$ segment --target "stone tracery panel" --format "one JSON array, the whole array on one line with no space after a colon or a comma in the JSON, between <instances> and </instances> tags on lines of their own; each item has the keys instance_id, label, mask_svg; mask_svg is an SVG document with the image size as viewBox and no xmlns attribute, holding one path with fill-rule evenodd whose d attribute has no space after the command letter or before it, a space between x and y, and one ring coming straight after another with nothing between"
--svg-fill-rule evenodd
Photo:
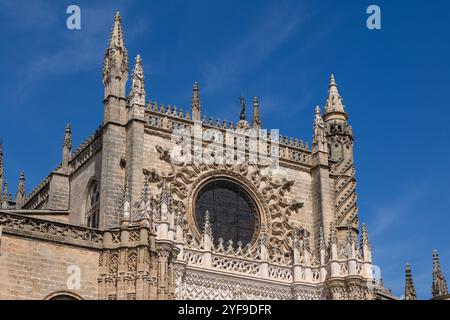
<instances>
[{"instance_id":1,"label":"stone tracery panel","mask_svg":"<svg viewBox=\"0 0 450 320\"><path fill-rule=\"evenodd\" d=\"M174 196L185 213L185 232L191 237L191 241L199 241L200 233L195 223L194 212L196 193L205 183L219 177L224 177L233 181L246 190L254 200L260 213L261 225L266 225L269 236L269 249L274 255L291 256L291 247L289 241L293 228L289 220L292 213L302 208L303 204L297 201L287 201L286 196L295 182L286 178L281 179L273 176L267 165L215 164L173 163L170 158L170 152L157 144L156 149L160 155L160 159L170 164L171 170L167 173L160 173L153 170L147 173L147 178L149 182L164 180L171 184Z\"/></svg>"}]
</instances>

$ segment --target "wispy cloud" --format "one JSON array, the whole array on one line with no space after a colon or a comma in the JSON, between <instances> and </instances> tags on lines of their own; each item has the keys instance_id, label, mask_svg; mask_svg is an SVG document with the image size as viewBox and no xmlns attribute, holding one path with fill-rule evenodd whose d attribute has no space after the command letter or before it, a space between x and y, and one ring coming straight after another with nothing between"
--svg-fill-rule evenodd
<instances>
[{"instance_id":1,"label":"wispy cloud","mask_svg":"<svg viewBox=\"0 0 450 320\"><path fill-rule=\"evenodd\" d=\"M204 86L203 91L208 92L225 87L234 81L249 70L260 64L266 59L295 33L302 20L304 13L297 8L293 8L289 6L274 5L268 9L266 14L261 16L260 21L255 24L253 28L237 41L234 45L230 45L231 49L208 61L203 65L202 69Z\"/></svg>"},{"instance_id":2,"label":"wispy cloud","mask_svg":"<svg viewBox=\"0 0 450 320\"><path fill-rule=\"evenodd\" d=\"M65 20L59 17L59 23L56 27L61 30L56 35L55 41L58 45L46 51L45 50L31 54L19 70L15 70L21 80L14 90L19 94L13 95L22 101L14 101L19 104L25 100L29 95L43 79L53 76L58 76L72 74L100 67L113 19L117 6L110 4L91 4L89 5L81 5L81 30L69 30L65 28ZM19 23L23 19L29 21L33 21L37 19L45 19L56 20L51 10L47 10L41 9L34 13L28 13L25 18L20 10L12 10L12 15L18 15L13 20ZM142 22L129 25L132 27L125 31L125 38L127 42L131 41L145 29ZM122 16L127 7L121 6ZM44 17L38 15L41 11L46 12ZM61 16L65 18L65 12L60 12Z\"/></svg>"},{"instance_id":3,"label":"wispy cloud","mask_svg":"<svg viewBox=\"0 0 450 320\"><path fill-rule=\"evenodd\" d=\"M415 187L409 188L396 199L392 202L383 204L377 203L370 218L369 224L372 226L371 232L371 236L374 237L381 235L401 219L404 219L407 213L411 211L416 204L423 199L430 190L430 187L425 183L418 183Z\"/></svg>"}]
</instances>

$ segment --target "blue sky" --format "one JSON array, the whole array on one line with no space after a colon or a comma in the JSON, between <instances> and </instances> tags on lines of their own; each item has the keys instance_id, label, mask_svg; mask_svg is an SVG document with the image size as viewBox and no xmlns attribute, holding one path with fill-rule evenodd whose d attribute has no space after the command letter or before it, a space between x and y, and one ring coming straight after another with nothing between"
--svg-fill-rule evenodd
<instances>
[{"instance_id":1,"label":"blue sky","mask_svg":"<svg viewBox=\"0 0 450 320\"><path fill-rule=\"evenodd\" d=\"M245 95L248 105L253 96L259 96L264 127L279 128L283 134L311 141L314 106L324 105L330 74L334 72L354 129L360 220L367 223L374 250L375 263L381 267L385 285L398 295L403 293L405 263L410 261L419 298L429 298L431 290L432 250L438 248L444 272L450 277L450 199L448 195L450 178L449 118L450 56L449 25L450 1L437 1L325 0L319 1L121 1L0 1L0 28L3 34L0 54L0 135L4 143L6 174L13 192L21 169L26 171L28 192L60 162L64 127L67 122L72 123L74 146L78 145L101 123L103 114L101 73L102 61L115 10L122 13L126 44L132 61L137 53L142 55L148 97L162 103L177 105L189 110L193 81L199 80L204 113L231 121L239 118L239 95ZM382 30L372 31L366 28L366 8L371 4L380 5L382 15ZM74 3L81 7L81 30L66 30L66 7Z\"/></svg>"}]
</instances>

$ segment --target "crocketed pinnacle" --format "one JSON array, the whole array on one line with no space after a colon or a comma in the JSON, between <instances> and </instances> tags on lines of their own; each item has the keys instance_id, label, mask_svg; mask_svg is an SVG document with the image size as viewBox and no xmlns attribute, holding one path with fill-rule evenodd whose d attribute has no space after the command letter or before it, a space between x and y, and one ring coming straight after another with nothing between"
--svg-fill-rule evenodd
<instances>
[{"instance_id":1,"label":"crocketed pinnacle","mask_svg":"<svg viewBox=\"0 0 450 320\"><path fill-rule=\"evenodd\" d=\"M433 298L448 295L448 289L444 273L441 271L439 257L438 253L435 249L433 252L433 273L432 294Z\"/></svg>"},{"instance_id":2,"label":"crocketed pinnacle","mask_svg":"<svg viewBox=\"0 0 450 320\"><path fill-rule=\"evenodd\" d=\"M132 80L130 96L130 101L131 105L136 104L145 105L145 94L146 96L145 88L144 73L142 65L142 60L140 55L138 54L135 59L135 65L133 69L132 76Z\"/></svg>"},{"instance_id":3,"label":"crocketed pinnacle","mask_svg":"<svg viewBox=\"0 0 450 320\"><path fill-rule=\"evenodd\" d=\"M64 142L64 146L66 146L70 151L72 147L71 132L71 125L69 124L67 124L65 130Z\"/></svg>"},{"instance_id":4,"label":"crocketed pinnacle","mask_svg":"<svg viewBox=\"0 0 450 320\"><path fill-rule=\"evenodd\" d=\"M201 114L201 106L199 89L199 85L197 81L196 80L193 87L193 91L191 107L192 119L198 121L200 120Z\"/></svg>"},{"instance_id":5,"label":"crocketed pinnacle","mask_svg":"<svg viewBox=\"0 0 450 320\"><path fill-rule=\"evenodd\" d=\"M106 86L110 81L110 77L113 72L119 75L123 75L128 73L129 69L128 55L127 50L125 46L124 41L123 29L122 29L120 13L118 11L115 16L114 21L107 48L105 54L103 66L103 82Z\"/></svg>"},{"instance_id":6,"label":"crocketed pinnacle","mask_svg":"<svg viewBox=\"0 0 450 320\"><path fill-rule=\"evenodd\" d=\"M18 185L15 199L16 203L16 207L17 209L21 209L24 203L25 195L25 173L22 171L21 171L18 183Z\"/></svg>"},{"instance_id":7,"label":"crocketed pinnacle","mask_svg":"<svg viewBox=\"0 0 450 320\"><path fill-rule=\"evenodd\" d=\"M414 284L411 270L409 262L408 264L407 262L405 272L406 276L405 283L405 293L404 291L405 300L415 300L417 299L416 292Z\"/></svg>"}]
</instances>

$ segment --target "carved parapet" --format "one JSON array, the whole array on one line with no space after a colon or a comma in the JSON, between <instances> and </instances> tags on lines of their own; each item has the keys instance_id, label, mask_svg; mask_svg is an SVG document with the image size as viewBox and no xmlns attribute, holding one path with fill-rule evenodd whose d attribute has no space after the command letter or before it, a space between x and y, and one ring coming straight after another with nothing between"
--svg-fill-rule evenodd
<instances>
[{"instance_id":1,"label":"carved parapet","mask_svg":"<svg viewBox=\"0 0 450 320\"><path fill-rule=\"evenodd\" d=\"M0 212L0 224L3 228L3 233L13 234L17 236L22 236L57 242L67 243L78 246L99 249L102 247L103 237L103 232L98 230L51 221L38 219L16 214Z\"/></svg>"},{"instance_id":2,"label":"carved parapet","mask_svg":"<svg viewBox=\"0 0 450 320\"><path fill-rule=\"evenodd\" d=\"M177 290L177 299L200 300L230 300L235 299L258 300L285 300L292 299L292 293L290 285L286 284L279 284L265 281L261 282L250 279L228 277L224 275L219 275L200 272L188 269L183 275L178 277Z\"/></svg>"},{"instance_id":3,"label":"carved parapet","mask_svg":"<svg viewBox=\"0 0 450 320\"><path fill-rule=\"evenodd\" d=\"M76 150L72 155L69 163L71 168L71 172L75 172L79 168L85 163L102 148L102 140L101 138L103 129L101 125L97 130L86 139Z\"/></svg>"},{"instance_id":4,"label":"carved parapet","mask_svg":"<svg viewBox=\"0 0 450 320\"><path fill-rule=\"evenodd\" d=\"M157 103L153 103L146 109L145 120L147 129L159 131L170 135L175 129L186 134L193 135L194 131L194 121L190 120L189 114L184 115L171 111L170 106L166 107L162 105L158 108ZM311 152L307 143L301 140L284 136L280 136L276 139L278 146L278 154L279 160L311 166ZM238 141L242 140L242 144L247 155L252 152L250 147L249 136L235 131L235 128L232 123L227 124L227 121L220 121L219 119L206 121L205 118L201 123L201 136L203 136L204 132L210 129L219 130L225 138L227 131L237 137ZM258 136L258 144L267 146L267 156L272 157L271 150L272 139L269 132L266 136ZM223 139L223 148L226 149L226 139Z\"/></svg>"},{"instance_id":5,"label":"carved parapet","mask_svg":"<svg viewBox=\"0 0 450 320\"><path fill-rule=\"evenodd\" d=\"M31 193L25 197L24 206L23 204L23 209L34 209L41 208L43 204L47 201L49 197L49 193L50 185L51 175L49 175L34 189L33 189Z\"/></svg>"}]
</instances>

